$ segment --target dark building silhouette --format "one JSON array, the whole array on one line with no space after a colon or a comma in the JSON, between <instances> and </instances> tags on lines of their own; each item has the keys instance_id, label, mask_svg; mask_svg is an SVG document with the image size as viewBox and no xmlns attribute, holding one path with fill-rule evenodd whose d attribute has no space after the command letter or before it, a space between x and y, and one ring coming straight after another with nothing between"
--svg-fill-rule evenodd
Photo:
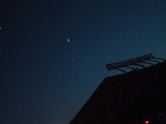
<instances>
[{"instance_id":1,"label":"dark building silhouette","mask_svg":"<svg viewBox=\"0 0 166 124\"><path fill-rule=\"evenodd\" d=\"M157 64L142 69L136 70L122 74L111 77L106 77L101 83L86 103L69 124L166 124L166 60Z\"/></svg>"}]
</instances>

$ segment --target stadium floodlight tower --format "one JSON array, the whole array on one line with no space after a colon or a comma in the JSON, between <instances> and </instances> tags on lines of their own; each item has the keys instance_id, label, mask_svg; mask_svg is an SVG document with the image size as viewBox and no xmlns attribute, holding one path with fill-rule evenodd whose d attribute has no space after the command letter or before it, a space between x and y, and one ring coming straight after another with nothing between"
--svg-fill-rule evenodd
<instances>
[{"instance_id":1,"label":"stadium floodlight tower","mask_svg":"<svg viewBox=\"0 0 166 124\"><path fill-rule=\"evenodd\" d=\"M123 61L118 62L105 65L109 72L116 69L125 73L113 76L109 76L104 79L81 109L69 124L166 124L166 60L162 58L157 58L151 53ZM126 71L125 68L127 68L132 71Z\"/></svg>"},{"instance_id":2,"label":"stadium floodlight tower","mask_svg":"<svg viewBox=\"0 0 166 124\"><path fill-rule=\"evenodd\" d=\"M127 61L122 61L114 63L108 64L106 66L107 69L110 70L110 71L115 69L120 71L126 73L126 71L120 68L127 68L133 70L138 70L140 66L142 68L140 69L145 68L145 64L154 65L152 62L156 62L158 63L162 61L165 61L165 59L161 58L155 58L153 54L152 53L148 53L150 54L147 54L140 56L130 59L126 60ZM136 67L131 67L133 65Z\"/></svg>"}]
</instances>

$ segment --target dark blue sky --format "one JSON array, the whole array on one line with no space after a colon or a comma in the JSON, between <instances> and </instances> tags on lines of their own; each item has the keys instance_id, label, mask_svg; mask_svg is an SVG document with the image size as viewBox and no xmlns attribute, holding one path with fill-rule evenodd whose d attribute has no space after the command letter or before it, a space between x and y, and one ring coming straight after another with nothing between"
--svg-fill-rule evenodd
<instances>
[{"instance_id":1,"label":"dark blue sky","mask_svg":"<svg viewBox=\"0 0 166 124\"><path fill-rule=\"evenodd\" d=\"M1 51L2 76L0 86L0 124L67 124L79 110L107 74L105 64L137 56L151 52L160 57L166 57L166 1L162 0L77 0L1 0L0 5L1 17L0 21ZM67 41L68 37L70 40L69 44Z\"/></svg>"}]
</instances>

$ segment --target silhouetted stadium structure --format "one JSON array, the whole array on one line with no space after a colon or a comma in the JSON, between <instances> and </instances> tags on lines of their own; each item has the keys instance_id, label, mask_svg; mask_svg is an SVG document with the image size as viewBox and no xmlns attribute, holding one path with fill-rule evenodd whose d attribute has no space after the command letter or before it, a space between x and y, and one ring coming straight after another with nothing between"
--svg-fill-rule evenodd
<instances>
[{"instance_id":1,"label":"silhouetted stadium structure","mask_svg":"<svg viewBox=\"0 0 166 124\"><path fill-rule=\"evenodd\" d=\"M120 74L112 77L113 76L106 77L101 83L86 103L69 124L166 124L166 61L160 58L156 58L151 54L147 54L142 56L127 60L128 61L122 61L117 63L107 64L106 66L108 70L116 69L120 71L124 72L124 74ZM127 72L124 68L128 68L132 71Z\"/></svg>"}]
</instances>

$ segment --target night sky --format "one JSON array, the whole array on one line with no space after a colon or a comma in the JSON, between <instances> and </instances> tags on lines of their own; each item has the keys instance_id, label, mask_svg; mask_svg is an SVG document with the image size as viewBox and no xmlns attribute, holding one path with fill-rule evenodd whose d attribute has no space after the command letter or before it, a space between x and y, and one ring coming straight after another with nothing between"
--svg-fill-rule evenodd
<instances>
[{"instance_id":1,"label":"night sky","mask_svg":"<svg viewBox=\"0 0 166 124\"><path fill-rule=\"evenodd\" d=\"M77 113L103 79L109 74L105 67L105 64L142 55L150 52L159 57L166 57L166 0L0 0L0 13L1 63L0 100L0 124L67 124Z\"/></svg>"}]
</instances>

